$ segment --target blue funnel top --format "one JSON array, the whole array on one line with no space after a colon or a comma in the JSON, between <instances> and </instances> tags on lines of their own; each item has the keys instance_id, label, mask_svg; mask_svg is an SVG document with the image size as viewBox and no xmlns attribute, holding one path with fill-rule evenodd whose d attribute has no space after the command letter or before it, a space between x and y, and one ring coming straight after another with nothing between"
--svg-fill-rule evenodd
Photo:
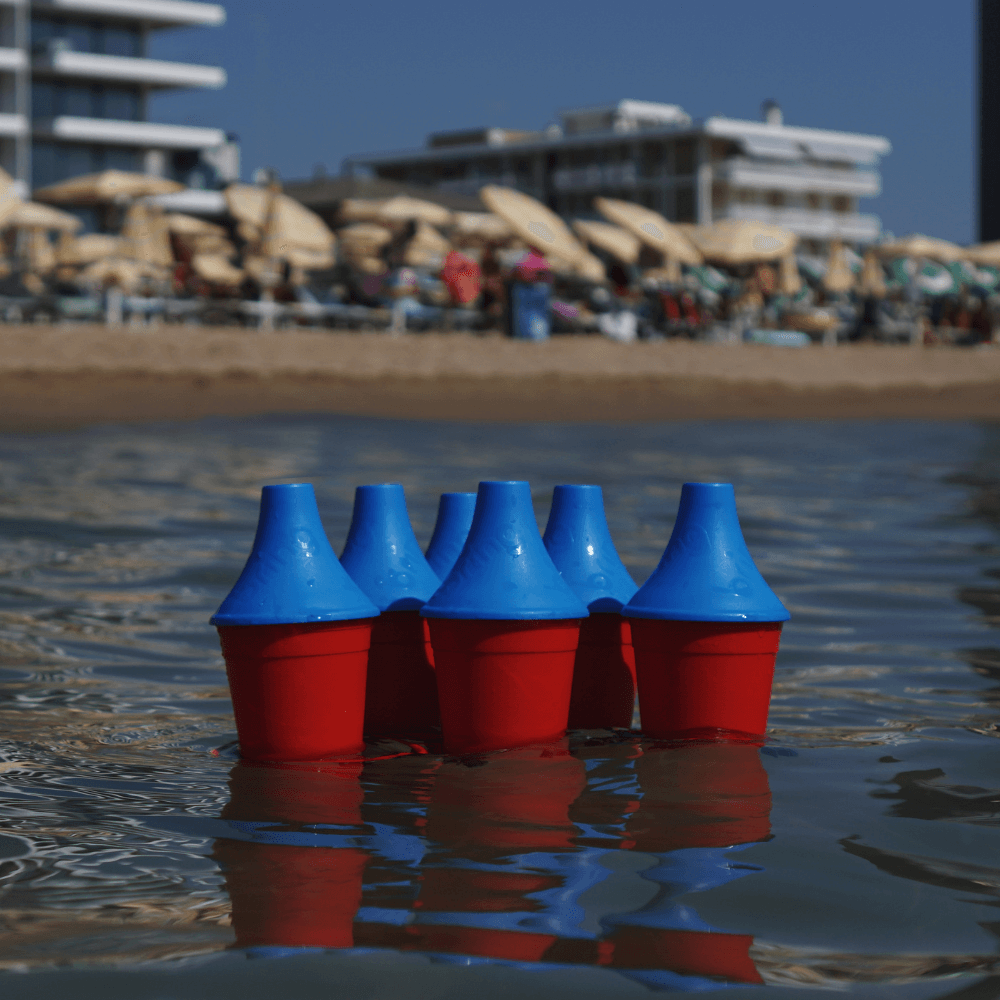
<instances>
[{"instance_id":1,"label":"blue funnel top","mask_svg":"<svg viewBox=\"0 0 1000 1000\"><path fill-rule=\"evenodd\" d=\"M441 494L435 528L426 553L426 558L431 567L441 580L445 579L454 565L464 545L470 529L475 508L476 494L451 492Z\"/></svg>"},{"instance_id":2,"label":"blue funnel top","mask_svg":"<svg viewBox=\"0 0 1000 1000\"><path fill-rule=\"evenodd\" d=\"M778 622L788 620L790 615L759 573L747 548L740 528L732 485L723 483L686 483L682 488L679 510L670 540L657 568L622 611L627 617L687 621L752 622Z\"/></svg>"},{"instance_id":3,"label":"blue funnel top","mask_svg":"<svg viewBox=\"0 0 1000 1000\"><path fill-rule=\"evenodd\" d=\"M399 484L360 485L356 490L353 517L341 557L343 567L358 586L382 611L418 610L440 585L440 580L428 564L417 542L408 515L403 487Z\"/></svg>"},{"instance_id":4,"label":"blue funnel top","mask_svg":"<svg viewBox=\"0 0 1000 1000\"><path fill-rule=\"evenodd\" d=\"M237 582L211 620L212 625L265 625L347 620L376 617L378 610L353 582L337 560L321 524L312 484L263 486L258 524L251 553Z\"/></svg>"},{"instance_id":5,"label":"blue funnel top","mask_svg":"<svg viewBox=\"0 0 1000 1000\"><path fill-rule=\"evenodd\" d=\"M467 541L451 573L423 609L425 617L486 620L553 620L586 618L589 611L561 577L544 547L533 512L529 483L515 482L480 482L473 520Z\"/></svg>"},{"instance_id":6,"label":"blue funnel top","mask_svg":"<svg viewBox=\"0 0 1000 1000\"><path fill-rule=\"evenodd\" d=\"M606 520L601 487L594 485L557 485L554 490L552 505L543 540L549 555L567 583L592 612L620 612L623 605L635 594L637 587L619 557L612 541Z\"/></svg>"}]
</instances>

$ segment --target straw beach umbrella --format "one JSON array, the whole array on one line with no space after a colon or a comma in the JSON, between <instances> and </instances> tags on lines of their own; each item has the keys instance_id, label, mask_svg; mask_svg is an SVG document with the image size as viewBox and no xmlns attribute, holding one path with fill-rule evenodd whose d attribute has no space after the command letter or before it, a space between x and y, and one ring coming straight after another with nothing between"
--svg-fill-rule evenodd
<instances>
[{"instance_id":1,"label":"straw beach umbrella","mask_svg":"<svg viewBox=\"0 0 1000 1000\"><path fill-rule=\"evenodd\" d=\"M446 226L450 224L452 213L447 209L435 203L407 196L396 196L385 201L378 210L377 221L388 223L415 221L437 226Z\"/></svg>"},{"instance_id":2,"label":"straw beach umbrella","mask_svg":"<svg viewBox=\"0 0 1000 1000\"><path fill-rule=\"evenodd\" d=\"M944 263L949 263L967 256L967 250L951 242L918 234L912 234L901 239L878 245L873 248L876 254L885 259L914 258L924 258Z\"/></svg>"},{"instance_id":3,"label":"straw beach umbrella","mask_svg":"<svg viewBox=\"0 0 1000 1000\"><path fill-rule=\"evenodd\" d=\"M963 249L963 258L976 264L996 267L1000 266L1000 240L991 242L973 245Z\"/></svg>"},{"instance_id":4,"label":"straw beach umbrella","mask_svg":"<svg viewBox=\"0 0 1000 1000\"><path fill-rule=\"evenodd\" d=\"M588 220L575 220L572 224L574 230L581 239L609 253L623 263L630 265L635 264L639 257L640 241L633 233L619 226Z\"/></svg>"},{"instance_id":5,"label":"straw beach umbrella","mask_svg":"<svg viewBox=\"0 0 1000 1000\"><path fill-rule=\"evenodd\" d=\"M660 252L666 260L673 260L693 267L703 263L702 254L682 232L659 214L647 208L630 202L599 197L594 199L594 207L610 221L627 230L649 247Z\"/></svg>"},{"instance_id":6,"label":"straw beach umbrella","mask_svg":"<svg viewBox=\"0 0 1000 1000\"><path fill-rule=\"evenodd\" d=\"M802 280L798 270L794 254L790 252L779 259L779 271L777 289L783 296L796 296L802 290Z\"/></svg>"},{"instance_id":7,"label":"straw beach umbrella","mask_svg":"<svg viewBox=\"0 0 1000 1000\"><path fill-rule=\"evenodd\" d=\"M260 240L270 243L266 249L279 257L285 248L295 247L331 252L337 240L320 217L300 203L280 192L275 184L271 189L251 185L233 184L225 189L224 195L231 214L239 221L254 227L260 234Z\"/></svg>"},{"instance_id":8,"label":"straw beach umbrella","mask_svg":"<svg viewBox=\"0 0 1000 1000\"><path fill-rule=\"evenodd\" d=\"M63 232L74 233L82 227L83 221L71 214L36 202L21 202L13 207L11 212L0 224L5 227L11 227L49 231L56 230Z\"/></svg>"},{"instance_id":9,"label":"straw beach umbrella","mask_svg":"<svg viewBox=\"0 0 1000 1000\"><path fill-rule=\"evenodd\" d=\"M338 211L338 218L341 223L360 222L373 222L378 221L381 209L388 199L372 199L350 198L341 200Z\"/></svg>"},{"instance_id":10,"label":"straw beach umbrella","mask_svg":"<svg viewBox=\"0 0 1000 1000\"><path fill-rule=\"evenodd\" d=\"M497 215L489 212L454 212L452 218L452 237L453 241L466 237L472 237L487 242L504 242L514 235L510 225Z\"/></svg>"},{"instance_id":11,"label":"straw beach umbrella","mask_svg":"<svg viewBox=\"0 0 1000 1000\"><path fill-rule=\"evenodd\" d=\"M224 227L197 217L181 213L166 213L163 218L169 232L184 236L213 236L226 237L226 231Z\"/></svg>"},{"instance_id":12,"label":"straw beach umbrella","mask_svg":"<svg viewBox=\"0 0 1000 1000\"><path fill-rule=\"evenodd\" d=\"M749 263L780 260L793 252L799 240L794 233L779 227L764 223L747 220L726 219L709 225L686 228L685 232L706 259L732 266Z\"/></svg>"},{"instance_id":13,"label":"straw beach umbrella","mask_svg":"<svg viewBox=\"0 0 1000 1000\"><path fill-rule=\"evenodd\" d=\"M863 267L858 282L858 290L863 295L878 298L884 298L886 294L886 286L884 272L875 252L870 250L865 253Z\"/></svg>"},{"instance_id":14,"label":"straw beach umbrella","mask_svg":"<svg viewBox=\"0 0 1000 1000\"><path fill-rule=\"evenodd\" d=\"M65 265L86 265L102 259L119 256L122 243L120 237L106 234L90 234L74 237L65 232L60 241L57 252L58 263Z\"/></svg>"},{"instance_id":15,"label":"straw beach umbrella","mask_svg":"<svg viewBox=\"0 0 1000 1000\"><path fill-rule=\"evenodd\" d=\"M245 277L245 272L241 269L233 266L223 255L201 254L192 257L191 264L192 269L198 276L211 283L230 287L239 285Z\"/></svg>"},{"instance_id":16,"label":"straw beach umbrella","mask_svg":"<svg viewBox=\"0 0 1000 1000\"><path fill-rule=\"evenodd\" d=\"M480 192L480 198L489 210L506 221L517 236L546 255L551 255L571 264L579 260L586 252L562 219L547 207L531 197L513 189L488 184Z\"/></svg>"},{"instance_id":17,"label":"straw beach umbrella","mask_svg":"<svg viewBox=\"0 0 1000 1000\"><path fill-rule=\"evenodd\" d=\"M841 240L832 240L826 271L821 282L825 290L835 294L848 291L854 284L854 277L848 264L845 248Z\"/></svg>"},{"instance_id":18,"label":"straw beach umbrella","mask_svg":"<svg viewBox=\"0 0 1000 1000\"><path fill-rule=\"evenodd\" d=\"M122 247L121 253L123 257L163 268L169 268L175 263L169 237L168 225L164 219L162 209L143 201L137 201L128 208L121 231Z\"/></svg>"},{"instance_id":19,"label":"straw beach umbrella","mask_svg":"<svg viewBox=\"0 0 1000 1000\"><path fill-rule=\"evenodd\" d=\"M176 193L185 190L184 185L162 177L116 170L107 170L99 173L79 176L35 191L34 198L44 202L76 204L130 201L141 197Z\"/></svg>"}]
</instances>

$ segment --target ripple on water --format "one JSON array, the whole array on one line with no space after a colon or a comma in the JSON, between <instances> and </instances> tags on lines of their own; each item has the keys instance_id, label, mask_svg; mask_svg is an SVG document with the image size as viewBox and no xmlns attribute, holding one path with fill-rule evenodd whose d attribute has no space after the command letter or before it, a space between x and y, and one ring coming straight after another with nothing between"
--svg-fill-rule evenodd
<instances>
[{"instance_id":1,"label":"ripple on water","mask_svg":"<svg viewBox=\"0 0 1000 1000\"><path fill-rule=\"evenodd\" d=\"M397 990L447 973L457 993L482 963L503 967L522 993L536 988L519 973L549 970L545 995L615 995L657 989L884 987L930 997L961 988L937 980L1000 974L990 914L998 896L1000 682L998 496L1000 435L996 428L924 423L704 423L626 426L512 426L428 424L326 417L226 421L3 438L0 461L0 968L34 971L9 982L18 996L58 967L145 967L233 950L261 957L298 944L339 950ZM578 733L546 757L524 752L458 760L382 742L354 769L254 769L238 763L222 660L207 619L238 574L252 539L260 484L311 480L336 550L346 533L355 484L403 481L417 535L427 542L442 489L474 489L479 478L529 478L542 524L557 482L601 482L615 543L638 582L654 568L668 536L683 481L734 481L749 545L763 572L793 613L779 657L768 747L719 751L656 747L621 733ZM197 983L225 964L178 965ZM322 959L352 982L336 951Z\"/></svg>"}]
</instances>

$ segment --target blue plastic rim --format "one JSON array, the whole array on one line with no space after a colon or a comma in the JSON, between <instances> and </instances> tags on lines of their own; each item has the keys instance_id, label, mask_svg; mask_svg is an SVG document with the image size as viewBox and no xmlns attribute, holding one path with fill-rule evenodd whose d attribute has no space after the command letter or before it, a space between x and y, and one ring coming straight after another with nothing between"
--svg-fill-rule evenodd
<instances>
[{"instance_id":1,"label":"blue plastic rim","mask_svg":"<svg viewBox=\"0 0 1000 1000\"><path fill-rule=\"evenodd\" d=\"M428 617L479 620L557 620L586 618L590 612L563 579L545 548L534 515L529 484L523 481L488 481L480 483L473 520L467 541L450 574L421 612Z\"/></svg>"},{"instance_id":2,"label":"blue plastic rim","mask_svg":"<svg viewBox=\"0 0 1000 1000\"><path fill-rule=\"evenodd\" d=\"M468 536L474 514L476 499L476 493L446 492L441 495L435 527L426 552L427 561L438 577L444 581L456 562Z\"/></svg>"},{"instance_id":3,"label":"blue plastic rim","mask_svg":"<svg viewBox=\"0 0 1000 1000\"><path fill-rule=\"evenodd\" d=\"M251 552L240 577L211 620L211 624L225 626L268 625L350 620L376 617L379 611L350 578L337 559L322 526L312 484L301 484L263 486L257 529Z\"/></svg>"},{"instance_id":4,"label":"blue plastic rim","mask_svg":"<svg viewBox=\"0 0 1000 1000\"><path fill-rule=\"evenodd\" d=\"M414 534L408 514L403 486L398 483L357 486L352 520L341 558L341 564L360 589L383 611L419 610L440 585L440 580L427 562Z\"/></svg>"},{"instance_id":5,"label":"blue plastic rim","mask_svg":"<svg viewBox=\"0 0 1000 1000\"><path fill-rule=\"evenodd\" d=\"M733 486L726 483L687 483L683 485L677 518L668 545L655 571L621 612L627 617L684 621L754 622L781 622L790 619L790 615L760 574L747 548L739 523Z\"/></svg>"},{"instance_id":6,"label":"blue plastic rim","mask_svg":"<svg viewBox=\"0 0 1000 1000\"><path fill-rule=\"evenodd\" d=\"M637 587L617 553L608 528L601 487L596 485L558 485L554 488L552 504L543 539L546 549L563 578L591 612L617 613L637 591Z\"/></svg>"}]
</instances>

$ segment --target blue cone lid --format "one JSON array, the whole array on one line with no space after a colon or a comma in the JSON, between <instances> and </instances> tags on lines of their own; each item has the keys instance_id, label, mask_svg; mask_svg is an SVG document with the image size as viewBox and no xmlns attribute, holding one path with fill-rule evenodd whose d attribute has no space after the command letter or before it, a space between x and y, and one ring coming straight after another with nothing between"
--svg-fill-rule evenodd
<instances>
[{"instance_id":1,"label":"blue cone lid","mask_svg":"<svg viewBox=\"0 0 1000 1000\"><path fill-rule=\"evenodd\" d=\"M670 540L657 568L622 611L626 617L687 621L754 622L776 622L788 620L790 615L759 573L746 546L739 523L732 484L723 483L685 483L682 488L679 510Z\"/></svg>"},{"instance_id":2,"label":"blue cone lid","mask_svg":"<svg viewBox=\"0 0 1000 1000\"><path fill-rule=\"evenodd\" d=\"M532 507L529 483L521 481L480 483L473 520L467 541L451 573L422 610L427 617L486 620L553 620L586 618L589 611L562 578L548 554L540 536Z\"/></svg>"},{"instance_id":3,"label":"blue cone lid","mask_svg":"<svg viewBox=\"0 0 1000 1000\"><path fill-rule=\"evenodd\" d=\"M263 486L258 524L252 549L242 573L233 588L211 620L212 625L263 625L363 619L378 616L378 610L350 578L336 558L321 524L312 484Z\"/></svg>"},{"instance_id":4,"label":"blue cone lid","mask_svg":"<svg viewBox=\"0 0 1000 1000\"><path fill-rule=\"evenodd\" d=\"M360 485L356 490L353 516L340 562L351 578L382 611L419 610L440 585L440 580L428 564L415 537L408 515L403 487L399 484Z\"/></svg>"},{"instance_id":5,"label":"blue cone lid","mask_svg":"<svg viewBox=\"0 0 1000 1000\"><path fill-rule=\"evenodd\" d=\"M441 580L445 579L455 564L467 538L473 517L476 499L476 493L464 493L450 492L441 494L435 528L426 553L426 558L431 567Z\"/></svg>"},{"instance_id":6,"label":"blue cone lid","mask_svg":"<svg viewBox=\"0 0 1000 1000\"><path fill-rule=\"evenodd\" d=\"M546 549L565 580L581 600L585 602L591 612L620 612L623 605L635 594L637 587L619 557L612 541L605 514L601 487L594 485L557 485L554 490L552 504L543 539Z\"/></svg>"}]
</instances>

